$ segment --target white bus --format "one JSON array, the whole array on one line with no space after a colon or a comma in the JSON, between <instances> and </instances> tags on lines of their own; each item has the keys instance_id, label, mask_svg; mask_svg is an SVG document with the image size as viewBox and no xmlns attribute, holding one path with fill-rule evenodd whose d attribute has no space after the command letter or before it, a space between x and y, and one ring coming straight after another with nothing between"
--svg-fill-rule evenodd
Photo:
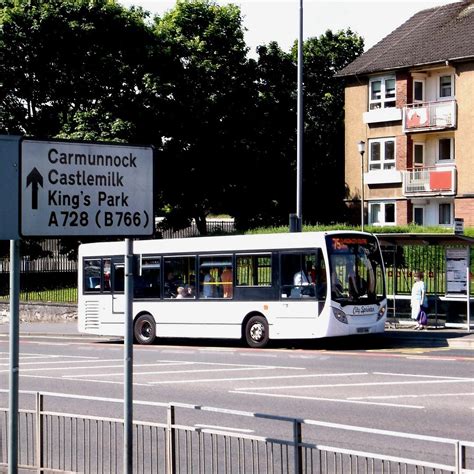
<instances>
[{"instance_id":1,"label":"white bus","mask_svg":"<svg viewBox=\"0 0 474 474\"><path fill-rule=\"evenodd\" d=\"M380 333L384 331L387 307L382 256L377 238L369 233L335 231L331 232L314 232L134 241L134 287L133 310L135 340L141 344L151 344L158 337L243 339L250 347L264 347L271 339L306 339L357 334ZM99 335L124 336L124 260L125 246L123 242L83 244L79 248L78 320L80 332Z\"/></svg>"}]
</instances>

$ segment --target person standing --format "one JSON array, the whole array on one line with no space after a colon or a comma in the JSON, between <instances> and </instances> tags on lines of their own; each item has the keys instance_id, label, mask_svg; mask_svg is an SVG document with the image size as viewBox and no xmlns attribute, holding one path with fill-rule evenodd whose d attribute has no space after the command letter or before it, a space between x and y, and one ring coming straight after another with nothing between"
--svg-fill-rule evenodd
<instances>
[{"instance_id":1,"label":"person standing","mask_svg":"<svg viewBox=\"0 0 474 474\"><path fill-rule=\"evenodd\" d=\"M426 289L425 284L423 280L424 275L422 271L418 271L414 273L414 282L412 287L411 296L411 319L417 321L417 325L415 326L415 330L426 329L426 321L420 321L420 315L422 310L425 311L427 310L427 302Z\"/></svg>"},{"instance_id":2,"label":"person standing","mask_svg":"<svg viewBox=\"0 0 474 474\"><path fill-rule=\"evenodd\" d=\"M232 298L233 294L233 277L232 272L229 267L226 266L222 272L221 277L222 284L223 288L223 297L226 298Z\"/></svg>"},{"instance_id":3,"label":"person standing","mask_svg":"<svg viewBox=\"0 0 474 474\"><path fill-rule=\"evenodd\" d=\"M203 281L202 295L206 298L214 298L215 296L215 287L214 285L215 281L211 273L210 269L206 269Z\"/></svg>"}]
</instances>

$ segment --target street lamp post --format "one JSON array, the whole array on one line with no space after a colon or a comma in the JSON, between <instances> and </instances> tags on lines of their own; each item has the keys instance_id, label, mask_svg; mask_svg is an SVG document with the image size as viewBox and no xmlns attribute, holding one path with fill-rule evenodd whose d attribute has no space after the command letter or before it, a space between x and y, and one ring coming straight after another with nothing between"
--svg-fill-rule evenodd
<instances>
[{"instance_id":1,"label":"street lamp post","mask_svg":"<svg viewBox=\"0 0 474 474\"><path fill-rule=\"evenodd\" d=\"M364 231L364 160L365 146L365 142L363 141L359 141L358 144L358 150L361 156L361 231Z\"/></svg>"},{"instance_id":2,"label":"street lamp post","mask_svg":"<svg viewBox=\"0 0 474 474\"><path fill-rule=\"evenodd\" d=\"M299 0L299 24L298 47L297 76L297 159L296 202L296 214L290 214L290 232L302 232L302 214L303 194L302 190L303 182L303 129L304 125L303 116L303 0Z\"/></svg>"}]
</instances>

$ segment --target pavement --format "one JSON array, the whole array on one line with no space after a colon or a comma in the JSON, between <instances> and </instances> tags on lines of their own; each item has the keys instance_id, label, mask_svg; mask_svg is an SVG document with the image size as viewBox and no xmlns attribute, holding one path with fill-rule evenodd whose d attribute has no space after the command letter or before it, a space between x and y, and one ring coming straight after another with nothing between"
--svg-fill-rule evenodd
<instances>
[{"instance_id":1,"label":"pavement","mask_svg":"<svg viewBox=\"0 0 474 474\"><path fill-rule=\"evenodd\" d=\"M408 322L401 324L392 324L391 327L387 327L383 337L387 342L387 346L413 346L420 345L426 347L445 347L463 349L474 349L474 331L468 332L465 327L457 329L440 327L432 327L426 331L418 331L414 330L413 325ZM20 325L20 336L48 336L70 338L96 338L95 336L79 333L77 327L77 321L68 321L66 322L22 322ZM0 324L0 335L8 335L10 330L8 321Z\"/></svg>"}]
</instances>

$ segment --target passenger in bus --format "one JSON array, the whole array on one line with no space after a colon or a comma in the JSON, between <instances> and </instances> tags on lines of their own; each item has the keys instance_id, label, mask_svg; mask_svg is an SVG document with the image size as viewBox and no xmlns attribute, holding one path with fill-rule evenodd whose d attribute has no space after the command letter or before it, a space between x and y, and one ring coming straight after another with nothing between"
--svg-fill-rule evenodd
<instances>
[{"instance_id":1,"label":"passenger in bus","mask_svg":"<svg viewBox=\"0 0 474 474\"><path fill-rule=\"evenodd\" d=\"M292 289L290 297L293 298L298 298L304 296L314 296L314 283L311 279L310 273L312 265L311 262L307 262L306 271L303 268L295 273L293 279L294 288Z\"/></svg>"},{"instance_id":2,"label":"passenger in bus","mask_svg":"<svg viewBox=\"0 0 474 474\"><path fill-rule=\"evenodd\" d=\"M164 284L164 297L167 298L175 298L177 295L177 284L176 286L174 275L172 271L167 274L167 278Z\"/></svg>"},{"instance_id":3,"label":"passenger in bus","mask_svg":"<svg viewBox=\"0 0 474 474\"><path fill-rule=\"evenodd\" d=\"M181 286L177 288L177 294L176 299L182 299L186 297L187 297L187 292L185 288Z\"/></svg>"},{"instance_id":4,"label":"passenger in bus","mask_svg":"<svg viewBox=\"0 0 474 474\"><path fill-rule=\"evenodd\" d=\"M203 282L202 295L205 298L211 298L215 297L214 279L209 269L206 269L204 276Z\"/></svg>"},{"instance_id":5,"label":"passenger in bus","mask_svg":"<svg viewBox=\"0 0 474 474\"><path fill-rule=\"evenodd\" d=\"M332 295L335 298L339 298L344 296L344 290L342 282L337 275L336 271L332 271L331 277Z\"/></svg>"},{"instance_id":6,"label":"passenger in bus","mask_svg":"<svg viewBox=\"0 0 474 474\"><path fill-rule=\"evenodd\" d=\"M318 273L316 273L315 290L316 296L319 300L323 300L326 298L327 284L326 277L326 273L325 269L320 267Z\"/></svg>"},{"instance_id":7,"label":"passenger in bus","mask_svg":"<svg viewBox=\"0 0 474 474\"><path fill-rule=\"evenodd\" d=\"M221 279L223 288L223 297L226 298L232 298L233 294L233 277L231 269L229 267L225 267L221 275Z\"/></svg>"},{"instance_id":8,"label":"passenger in bus","mask_svg":"<svg viewBox=\"0 0 474 474\"><path fill-rule=\"evenodd\" d=\"M219 273L219 269L215 268L217 269L214 269L215 279L215 284L214 297L219 298L223 298L223 287L221 277Z\"/></svg>"}]
</instances>

